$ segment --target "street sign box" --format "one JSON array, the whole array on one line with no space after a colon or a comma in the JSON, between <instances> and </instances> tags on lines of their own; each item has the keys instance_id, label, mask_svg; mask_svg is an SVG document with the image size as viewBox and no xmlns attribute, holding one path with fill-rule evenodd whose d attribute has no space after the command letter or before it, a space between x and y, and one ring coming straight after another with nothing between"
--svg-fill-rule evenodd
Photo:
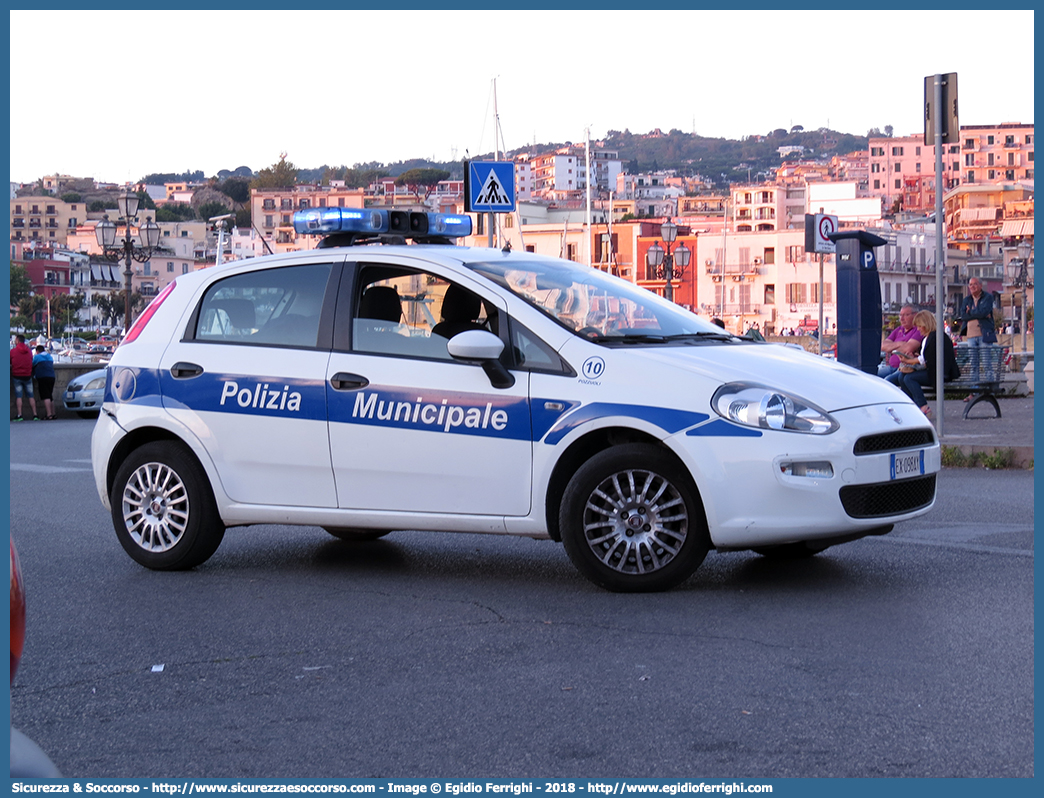
<instances>
[{"instance_id":1,"label":"street sign box","mask_svg":"<svg viewBox=\"0 0 1044 798\"><path fill-rule=\"evenodd\" d=\"M465 211L484 213L504 213L514 211L516 206L515 168L513 161L473 161L466 164L465 173Z\"/></svg>"}]
</instances>

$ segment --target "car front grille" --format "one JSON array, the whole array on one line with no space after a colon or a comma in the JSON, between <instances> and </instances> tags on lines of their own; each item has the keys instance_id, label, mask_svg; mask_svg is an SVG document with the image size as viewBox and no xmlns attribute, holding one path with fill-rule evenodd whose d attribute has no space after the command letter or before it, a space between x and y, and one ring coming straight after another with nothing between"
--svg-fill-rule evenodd
<instances>
[{"instance_id":1,"label":"car front grille","mask_svg":"<svg viewBox=\"0 0 1044 798\"><path fill-rule=\"evenodd\" d=\"M932 474L922 477L868 485L850 485L841 488L839 493L842 504L847 514L854 518L872 518L898 515L926 507L934 500L936 486L936 475Z\"/></svg>"},{"instance_id":2,"label":"car front grille","mask_svg":"<svg viewBox=\"0 0 1044 798\"><path fill-rule=\"evenodd\" d=\"M919 429L915 430L902 430L863 437L856 441L853 453L858 456L894 450L934 445L935 441L932 431L928 429Z\"/></svg>"}]
</instances>

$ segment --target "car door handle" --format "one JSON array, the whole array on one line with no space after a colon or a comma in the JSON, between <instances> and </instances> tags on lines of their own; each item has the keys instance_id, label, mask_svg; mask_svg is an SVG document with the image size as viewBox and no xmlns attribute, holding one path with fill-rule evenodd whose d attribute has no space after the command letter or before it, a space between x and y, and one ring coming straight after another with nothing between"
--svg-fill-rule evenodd
<instances>
[{"instance_id":1,"label":"car door handle","mask_svg":"<svg viewBox=\"0 0 1044 798\"><path fill-rule=\"evenodd\" d=\"M338 372L330 378L330 383L335 390L355 390L366 387L369 383L369 380L361 375L341 372Z\"/></svg>"},{"instance_id":2,"label":"car door handle","mask_svg":"<svg viewBox=\"0 0 1044 798\"><path fill-rule=\"evenodd\" d=\"M177 362L170 368L170 372L174 378L179 379L191 378L203 373L204 368L194 363L182 362Z\"/></svg>"}]
</instances>

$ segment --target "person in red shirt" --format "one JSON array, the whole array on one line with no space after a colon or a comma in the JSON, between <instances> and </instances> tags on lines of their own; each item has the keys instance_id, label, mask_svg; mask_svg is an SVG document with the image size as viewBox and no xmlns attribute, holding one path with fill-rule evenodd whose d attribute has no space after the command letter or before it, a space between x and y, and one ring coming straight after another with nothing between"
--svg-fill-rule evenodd
<instances>
[{"instance_id":1,"label":"person in red shirt","mask_svg":"<svg viewBox=\"0 0 1044 798\"><path fill-rule=\"evenodd\" d=\"M11 372L15 395L16 415L14 421L22 421L22 400L23 394L27 396L34 419L38 419L37 411L34 397L32 377L32 367L33 355L31 350L26 343L24 334L17 334L16 339L16 344L10 351Z\"/></svg>"}]
</instances>

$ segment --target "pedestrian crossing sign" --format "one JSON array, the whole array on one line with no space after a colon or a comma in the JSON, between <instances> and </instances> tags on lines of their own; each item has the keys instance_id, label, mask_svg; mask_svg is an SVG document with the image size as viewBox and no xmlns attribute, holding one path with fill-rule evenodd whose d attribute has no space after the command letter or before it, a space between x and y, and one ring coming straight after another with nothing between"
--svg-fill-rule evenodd
<instances>
[{"instance_id":1,"label":"pedestrian crossing sign","mask_svg":"<svg viewBox=\"0 0 1044 798\"><path fill-rule=\"evenodd\" d=\"M513 161L474 161L466 163L465 180L466 212L511 212L515 210L516 204L515 169Z\"/></svg>"}]
</instances>

